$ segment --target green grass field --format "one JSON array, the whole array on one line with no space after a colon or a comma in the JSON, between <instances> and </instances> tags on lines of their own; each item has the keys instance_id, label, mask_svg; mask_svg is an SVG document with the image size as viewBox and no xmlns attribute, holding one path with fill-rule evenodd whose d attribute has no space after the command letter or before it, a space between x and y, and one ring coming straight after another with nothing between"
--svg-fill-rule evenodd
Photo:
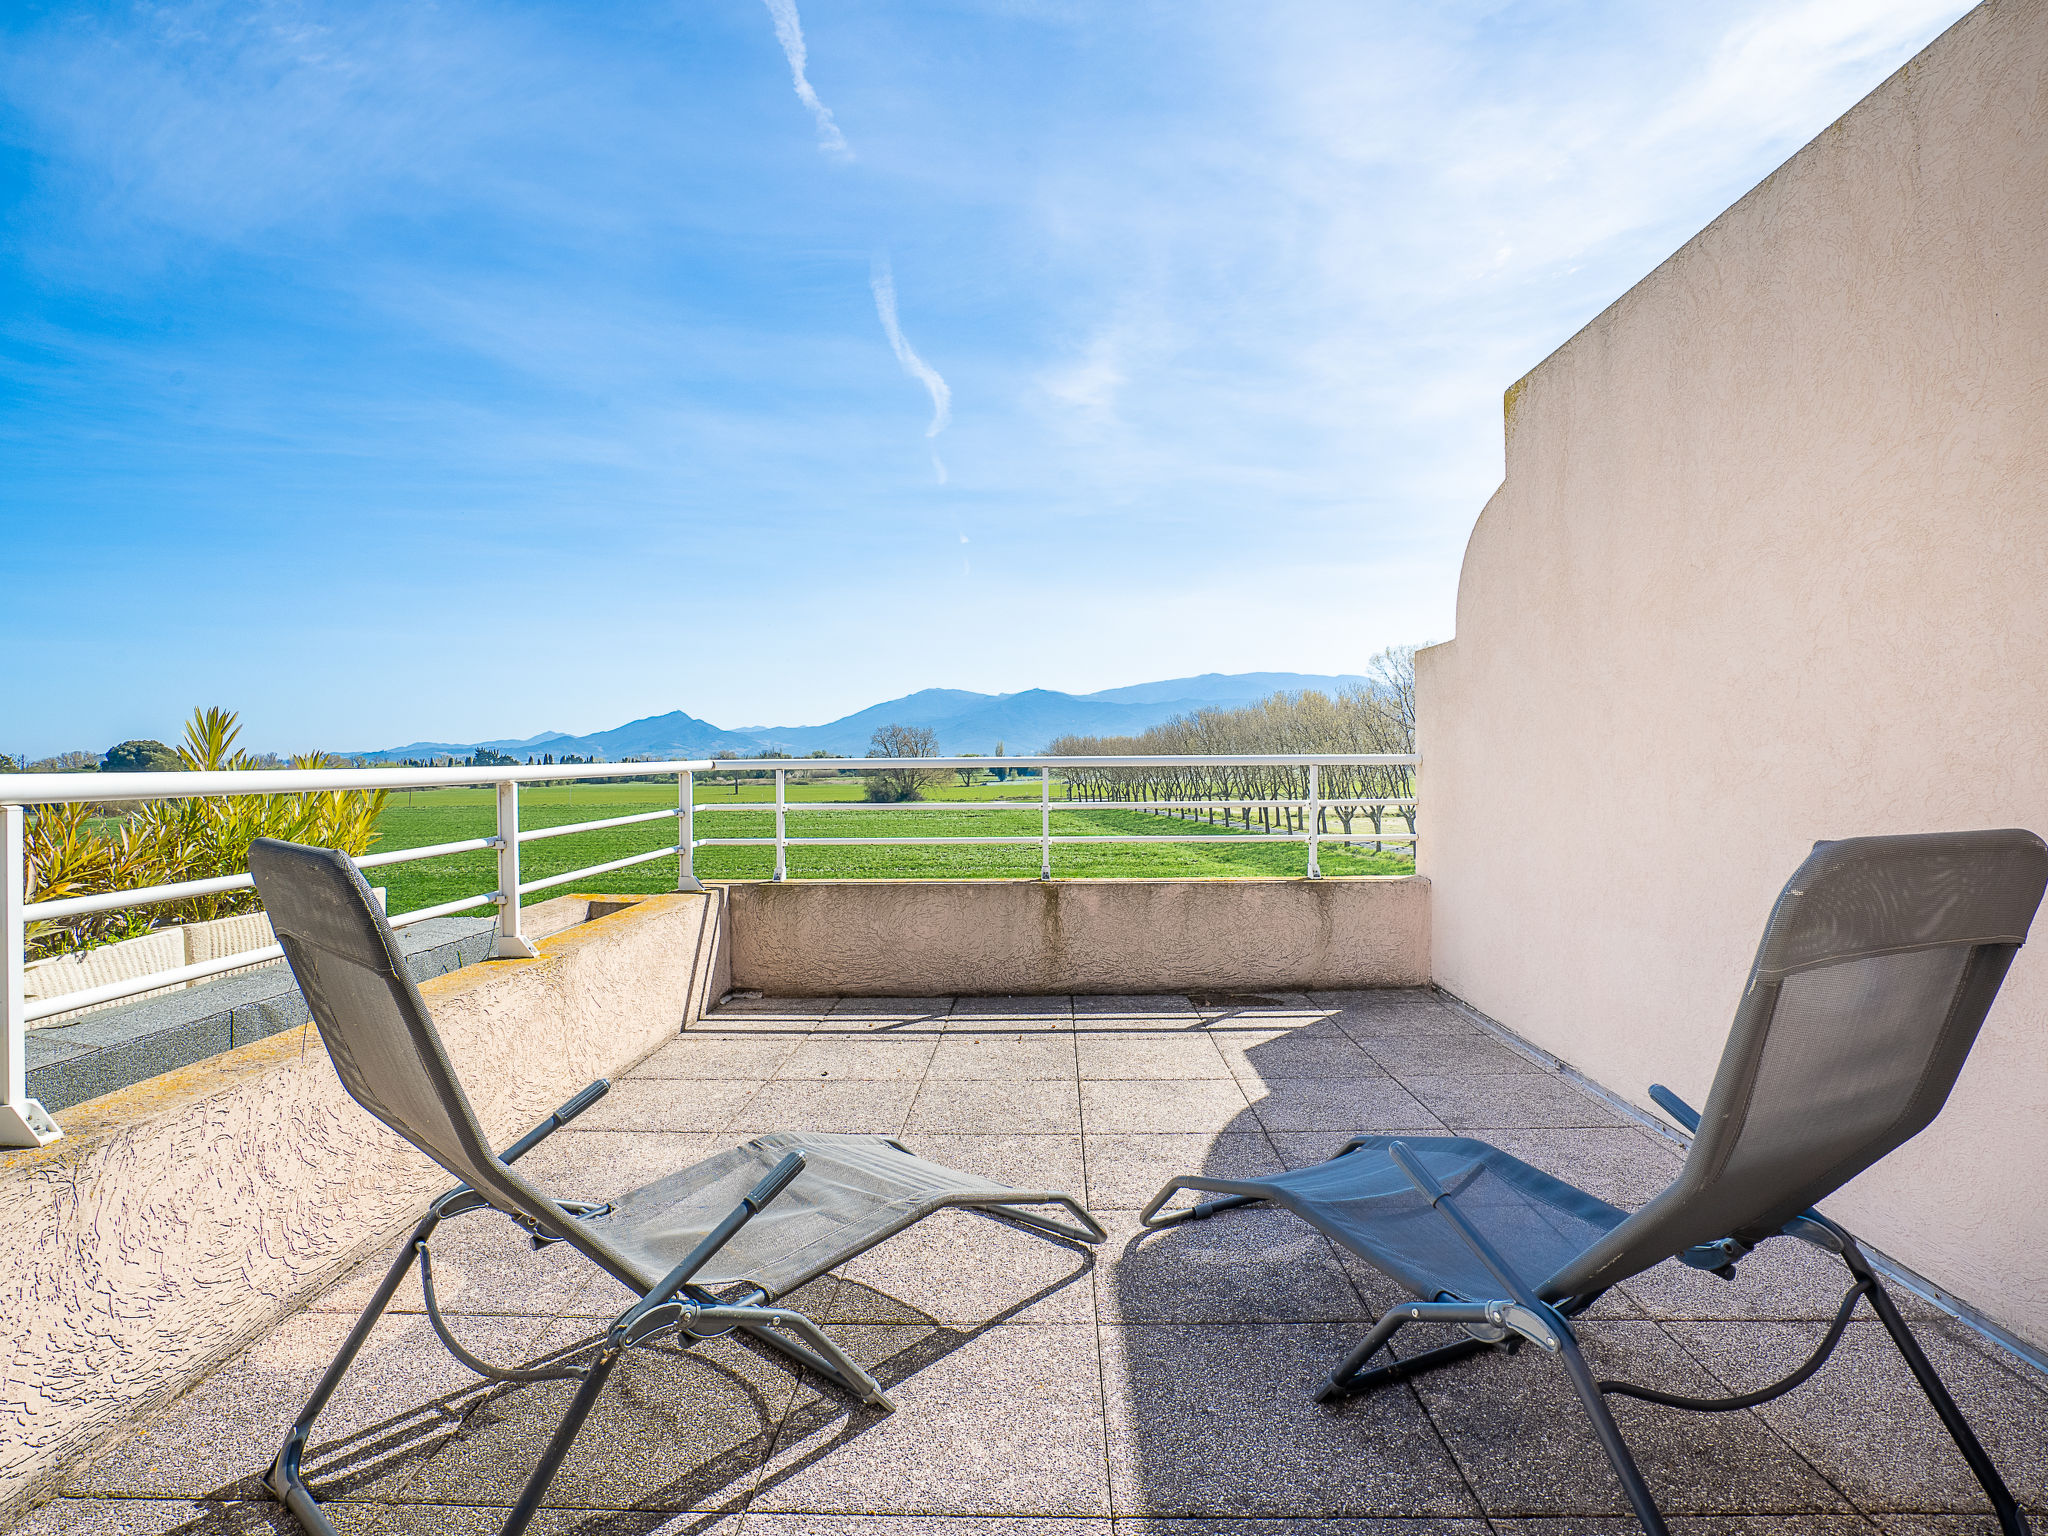
<instances>
[{"instance_id":1,"label":"green grass field","mask_svg":"<svg viewBox=\"0 0 2048 1536\"><path fill-rule=\"evenodd\" d=\"M1039 811L974 807L998 800L1037 800L1035 779L1003 785L939 788L921 805L853 809L862 794L857 782L790 786L790 836L948 836L996 834L1037 837ZM1054 845L1053 868L1058 877L1299 876L1306 871L1302 844L1184 843ZM1039 873L1036 844L931 847L873 846L790 849L792 878L1029 878ZM486 836L495 826L494 794L488 787L395 791L379 824L377 853ZM601 783L521 788L522 831L674 807L674 788L657 784ZM435 905L493 887L496 855L480 851L368 870L372 883L387 886L393 914ZM673 843L674 823L652 822L522 845L522 878L539 879ZM726 784L698 786L697 836L773 836L772 786L743 784L736 795ZM1053 834L1208 834L1207 826L1138 812L1102 808L1064 809L1055 784ZM576 889L612 893L674 890L675 860L666 858L526 896L528 904ZM772 872L772 848L698 848L695 869L703 879L763 879ZM1320 856L1325 875L1405 874L1413 868L1406 853L1352 853L1338 845L1325 845Z\"/></svg>"}]
</instances>

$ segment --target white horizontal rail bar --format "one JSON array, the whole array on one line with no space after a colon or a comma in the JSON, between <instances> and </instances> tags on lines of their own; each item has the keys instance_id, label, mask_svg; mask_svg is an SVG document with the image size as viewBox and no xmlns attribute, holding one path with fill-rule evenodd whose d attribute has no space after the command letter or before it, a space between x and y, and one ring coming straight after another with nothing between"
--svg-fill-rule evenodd
<instances>
[{"instance_id":1,"label":"white horizontal rail bar","mask_svg":"<svg viewBox=\"0 0 2048 1536\"><path fill-rule=\"evenodd\" d=\"M680 808L663 810L568 824L557 827L523 831L518 834L518 842L524 843L609 828L664 819L674 820L682 814Z\"/></svg>"},{"instance_id":2,"label":"white horizontal rail bar","mask_svg":"<svg viewBox=\"0 0 2048 1536\"><path fill-rule=\"evenodd\" d=\"M156 905L254 888L252 876L244 874L33 903L23 908L26 921L47 921L136 906ZM496 846L496 838L461 841L365 856L352 860L358 868L373 868Z\"/></svg>"},{"instance_id":3,"label":"white horizontal rail bar","mask_svg":"<svg viewBox=\"0 0 2048 1536\"><path fill-rule=\"evenodd\" d=\"M591 780L666 776L713 766L708 760L696 761L471 768L392 768L140 773L23 774L0 775L0 804L50 804L88 802L117 802L221 796L292 795L316 792L475 786L503 783L581 783Z\"/></svg>"},{"instance_id":4,"label":"white horizontal rail bar","mask_svg":"<svg viewBox=\"0 0 2048 1536\"><path fill-rule=\"evenodd\" d=\"M787 837L781 840L787 846L815 845L872 846L931 844L1039 844L1042 838L1034 834L1027 836L1000 835L935 837L908 836L896 837ZM776 846L778 840L772 836L759 838L714 838L697 840L697 846L728 846L733 847Z\"/></svg>"},{"instance_id":5,"label":"white horizontal rail bar","mask_svg":"<svg viewBox=\"0 0 2048 1536\"><path fill-rule=\"evenodd\" d=\"M27 1002L23 1018L30 1022L56 1014L73 1011L259 964L284 957L280 946L273 944L266 947L73 992ZM494 902L498 893L492 892L390 917L390 926L397 928Z\"/></svg>"},{"instance_id":6,"label":"white horizontal rail bar","mask_svg":"<svg viewBox=\"0 0 2048 1536\"><path fill-rule=\"evenodd\" d=\"M909 767L950 771L969 768L981 770L1027 768L1059 771L1082 768L1263 767L1344 766L1416 766L1421 762L1417 754L1340 753L1336 754L1212 754L1178 755L962 757L731 759L677 765L724 776L736 770L745 773L771 773L777 769L796 774L815 772L862 772ZM657 771L665 765L650 765L650 771Z\"/></svg>"},{"instance_id":7,"label":"white horizontal rail bar","mask_svg":"<svg viewBox=\"0 0 2048 1536\"><path fill-rule=\"evenodd\" d=\"M1053 816L1068 811L1218 811L1258 805L1307 809L1316 805L1415 805L1415 801L1344 795L1326 795L1314 801L1263 801L1241 797L1221 797L1207 801L1053 801ZM1041 801L795 801L786 801L783 808L791 814L813 811L1028 811L1037 814ZM774 811L774 801L734 801L725 805L698 805L695 811ZM651 821L655 815L677 815L672 811L649 811L645 817L621 817L621 821ZM532 838L560 836L553 831L537 834L522 830L520 843ZM583 825L611 826L610 821L593 821L568 829L579 832Z\"/></svg>"},{"instance_id":8,"label":"white horizontal rail bar","mask_svg":"<svg viewBox=\"0 0 2048 1536\"><path fill-rule=\"evenodd\" d=\"M1161 843L1170 842L1216 843L1272 841L1302 843L1314 838L1319 841L1388 842L1413 840L1410 834L1344 834L1276 831L1265 833L1205 833L1053 834L1049 840L1055 843L1123 842ZM782 840L786 846L829 845L888 846L922 844L1038 844L1045 840L1040 836L994 836L833 838L789 836ZM774 837L698 839L696 846L752 847L777 845Z\"/></svg>"},{"instance_id":9,"label":"white horizontal rail bar","mask_svg":"<svg viewBox=\"0 0 2048 1536\"><path fill-rule=\"evenodd\" d=\"M273 944L264 948L167 970L147 976L127 979L52 997L32 1000L26 1004L23 1017L30 1022L54 1015L113 1001L142 992L176 985L283 958L281 946Z\"/></svg>"},{"instance_id":10,"label":"white horizontal rail bar","mask_svg":"<svg viewBox=\"0 0 2048 1536\"><path fill-rule=\"evenodd\" d=\"M253 879L246 874L176 883L125 891L57 899L27 904L22 910L27 921L46 921L133 906L158 904L253 888Z\"/></svg>"},{"instance_id":11,"label":"white horizontal rail bar","mask_svg":"<svg viewBox=\"0 0 2048 1536\"><path fill-rule=\"evenodd\" d=\"M375 868L463 852L493 849L499 845L499 839L494 836L418 847L379 854L365 855L352 860L358 868Z\"/></svg>"},{"instance_id":12,"label":"white horizontal rail bar","mask_svg":"<svg viewBox=\"0 0 2048 1536\"><path fill-rule=\"evenodd\" d=\"M1414 754L1271 754L1252 755L900 758L664 760L632 763L438 768L296 769L204 772L33 774L0 775L0 804L26 805L175 799L214 796L295 795L318 792L490 785L501 783L578 783L604 779L669 777L681 772L863 772L914 767L948 771L992 767L1046 769L1211 767L1414 766L1421 760Z\"/></svg>"},{"instance_id":13,"label":"white horizontal rail bar","mask_svg":"<svg viewBox=\"0 0 2048 1536\"><path fill-rule=\"evenodd\" d=\"M665 857L676 856L681 850L679 846L668 846L530 882L522 882L518 889L522 895ZM765 840L772 845L773 838Z\"/></svg>"},{"instance_id":14,"label":"white horizontal rail bar","mask_svg":"<svg viewBox=\"0 0 2048 1536\"><path fill-rule=\"evenodd\" d=\"M482 905L499 903L502 893L494 890L470 897L407 912L388 918L389 927L398 928L453 914Z\"/></svg>"}]
</instances>

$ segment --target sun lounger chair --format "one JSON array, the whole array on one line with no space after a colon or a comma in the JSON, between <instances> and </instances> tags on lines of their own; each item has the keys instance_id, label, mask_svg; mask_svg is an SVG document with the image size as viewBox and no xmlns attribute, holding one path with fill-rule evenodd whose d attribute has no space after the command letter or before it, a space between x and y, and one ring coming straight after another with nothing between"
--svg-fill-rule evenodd
<instances>
[{"instance_id":1,"label":"sun lounger chair","mask_svg":"<svg viewBox=\"0 0 2048 1536\"><path fill-rule=\"evenodd\" d=\"M1153 1199L1141 1218L1152 1228L1262 1201L1284 1206L1403 1285L1418 1299L1389 1310L1318 1391L1324 1401L1363 1391L1491 1349L1530 1343L1560 1362L1645 1532L1667 1529L1602 1396L1616 1393L1704 1413L1749 1408L1796 1388L1822 1367L1861 1298L1869 1301L1988 1496L2006 1533L2026 1532L2024 1517L1851 1234L1812 1207L1928 1125L1942 1108L2043 895L2048 847L2024 830L1862 838L1818 844L1776 900L1703 1112L1698 1115L1660 1084L1650 1096L1693 1135L1683 1170L1667 1190L1631 1216L1477 1139L1356 1136L1331 1161L1265 1179L1174 1178ZM1592 1377L1569 1322L1609 1288L1671 1257L1726 1278L1756 1246L1785 1235L1838 1255L1853 1281L1814 1355L1786 1378L1756 1391L1706 1400ZM1456 1324L1467 1337L1368 1369L1368 1362L1409 1323ZM1226 1197L1162 1215L1169 1197L1183 1188Z\"/></svg>"},{"instance_id":2,"label":"sun lounger chair","mask_svg":"<svg viewBox=\"0 0 2048 1536\"><path fill-rule=\"evenodd\" d=\"M349 859L333 850L260 839L251 845L248 866L342 1084L361 1105L461 1181L430 1204L290 1431L265 1481L311 1533L334 1533L300 1472L309 1430L416 1259L429 1320L443 1343L466 1367L503 1382L574 1378L581 1384L503 1528L509 1536L524 1530L623 1351L670 1330L689 1340L738 1329L874 1407L893 1408L881 1385L801 1313L773 1302L941 1207L968 1207L1061 1239L1099 1243L1105 1232L1071 1196L1057 1191L1020 1191L923 1160L879 1136L779 1134L753 1140L605 1204L552 1198L511 1167L551 1133L600 1100L610 1084L596 1081L500 1153L494 1150L476 1119L385 920ZM436 1304L428 1241L442 1219L485 1208L502 1212L540 1243L566 1241L621 1283L631 1296L589 1364L504 1369L479 1359L455 1340ZM1026 1207L1063 1206L1077 1226Z\"/></svg>"}]
</instances>

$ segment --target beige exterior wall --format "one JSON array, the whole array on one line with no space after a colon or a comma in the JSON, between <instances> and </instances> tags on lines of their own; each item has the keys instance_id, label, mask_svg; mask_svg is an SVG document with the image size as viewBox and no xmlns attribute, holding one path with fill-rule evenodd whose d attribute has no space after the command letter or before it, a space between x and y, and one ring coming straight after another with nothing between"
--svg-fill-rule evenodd
<instances>
[{"instance_id":1,"label":"beige exterior wall","mask_svg":"<svg viewBox=\"0 0 2048 1536\"><path fill-rule=\"evenodd\" d=\"M734 984L777 996L1114 993L1377 987L1421 984L1428 979L1429 889L1419 877L1322 879L1036 881L1032 880L805 882L731 885Z\"/></svg>"},{"instance_id":2,"label":"beige exterior wall","mask_svg":"<svg viewBox=\"0 0 2048 1536\"><path fill-rule=\"evenodd\" d=\"M1639 1104L1657 1079L1697 1102L1708 1084L1771 899L1816 838L2017 824L2048 833L2048 4L1994 0L1965 18L1508 392L1506 478L1474 529L1463 567L1455 640L1419 656L1423 873L1434 882L1434 974L1440 984ZM2048 1333L2048 924L2019 959L1945 1116L1829 1205L1873 1243L2038 1345Z\"/></svg>"},{"instance_id":3,"label":"beige exterior wall","mask_svg":"<svg viewBox=\"0 0 2048 1536\"><path fill-rule=\"evenodd\" d=\"M65 1111L65 1137L45 1149L0 1153L0 1314L8 1323L0 1388L0 1513L20 1504L46 1475L149 1404L167 1397L267 1327L365 1252L387 1248L449 1177L348 1099L309 1025ZM727 989L721 893L643 898L541 941L542 958L477 964L420 986L480 1117L493 1134L508 1141L594 1078L619 1071L675 1035Z\"/></svg>"}]
</instances>

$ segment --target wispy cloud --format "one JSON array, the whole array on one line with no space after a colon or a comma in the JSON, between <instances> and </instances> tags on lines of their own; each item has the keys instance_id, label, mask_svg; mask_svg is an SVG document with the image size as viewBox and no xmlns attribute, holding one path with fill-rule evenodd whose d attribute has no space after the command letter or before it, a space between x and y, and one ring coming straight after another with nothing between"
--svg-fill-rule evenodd
<instances>
[{"instance_id":1,"label":"wispy cloud","mask_svg":"<svg viewBox=\"0 0 2048 1536\"><path fill-rule=\"evenodd\" d=\"M829 155L846 160L853 159L852 152L830 109L824 105L807 78L807 50L794 0L763 0L773 20L778 40L788 60L797 97L813 115L818 127L820 148Z\"/></svg>"},{"instance_id":2,"label":"wispy cloud","mask_svg":"<svg viewBox=\"0 0 2048 1536\"><path fill-rule=\"evenodd\" d=\"M906 373L921 382L930 394L933 406L933 416L925 432L926 438L935 438L949 423L951 391L943 377L919 356L904 337L899 323L892 269L886 258L877 258L872 271L871 282L878 313L886 335L897 358ZM934 467L941 484L947 480L946 470L934 455Z\"/></svg>"}]
</instances>

